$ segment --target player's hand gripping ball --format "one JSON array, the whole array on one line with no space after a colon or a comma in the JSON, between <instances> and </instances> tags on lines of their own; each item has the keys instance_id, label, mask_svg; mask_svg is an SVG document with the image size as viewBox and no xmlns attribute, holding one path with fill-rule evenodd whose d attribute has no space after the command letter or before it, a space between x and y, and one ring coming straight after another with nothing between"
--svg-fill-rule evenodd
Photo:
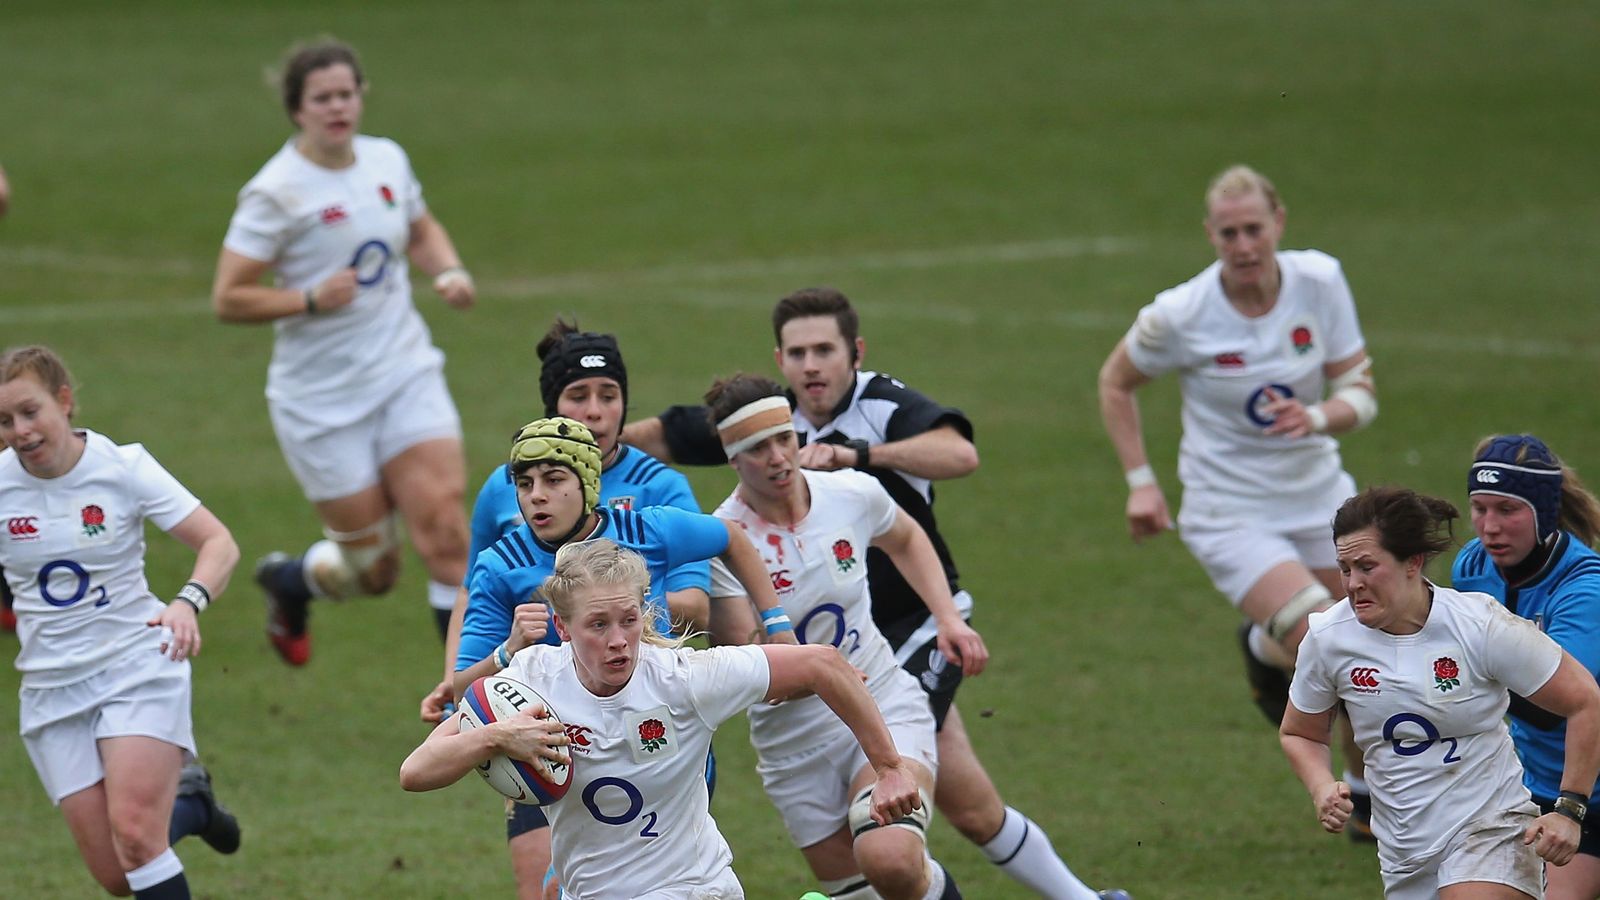
<instances>
[{"instance_id":1,"label":"player's hand gripping ball","mask_svg":"<svg viewBox=\"0 0 1600 900\"><path fill-rule=\"evenodd\" d=\"M498 792L516 802L535 806L554 802L566 794L572 779L572 766L537 757L532 762L514 759L504 754L495 754L478 767L479 774ZM502 675L486 675L475 680L462 698L460 728L464 732L472 728L483 727L536 706L544 708L544 718L560 723L559 719L544 698L526 684Z\"/></svg>"}]
</instances>

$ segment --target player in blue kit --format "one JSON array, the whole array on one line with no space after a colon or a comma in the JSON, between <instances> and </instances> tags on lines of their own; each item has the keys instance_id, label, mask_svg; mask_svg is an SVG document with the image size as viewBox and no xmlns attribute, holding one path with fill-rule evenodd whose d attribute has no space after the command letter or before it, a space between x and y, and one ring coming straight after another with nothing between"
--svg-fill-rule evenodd
<instances>
[{"instance_id":1,"label":"player in blue kit","mask_svg":"<svg viewBox=\"0 0 1600 900\"><path fill-rule=\"evenodd\" d=\"M1488 593L1519 616L1531 620L1592 674L1600 673L1600 556L1590 547L1600 535L1600 502L1541 440L1527 434L1494 436L1479 443L1467 478L1471 517L1476 535L1455 558L1451 576L1456 590ZM1566 866L1545 865L1546 900L1600 897L1600 812L1594 804L1600 797L1560 792L1565 751L1566 721L1514 694L1510 706L1511 735L1525 771L1524 782L1543 812L1555 811L1560 797L1571 812L1576 806L1584 831L1576 856Z\"/></svg>"},{"instance_id":2,"label":"player in blue kit","mask_svg":"<svg viewBox=\"0 0 1600 900\"><path fill-rule=\"evenodd\" d=\"M533 643L559 644L546 607L534 594L552 570L556 550L566 543L603 537L642 554L652 575L649 601L656 606L658 621L667 624L667 593L687 588L704 595L705 575L684 568L719 556L751 592L771 635L792 644L793 635L757 551L739 530L714 517L670 507L634 509L600 505L603 457L599 443L585 425L572 419L558 417L536 420L523 428L513 443L509 464L522 521L474 559L455 666L454 689L458 697L475 678L503 669L516 651ZM517 809L508 827L519 885L525 896L537 896L537 878L547 867L549 840L542 814L532 807Z\"/></svg>"}]
</instances>

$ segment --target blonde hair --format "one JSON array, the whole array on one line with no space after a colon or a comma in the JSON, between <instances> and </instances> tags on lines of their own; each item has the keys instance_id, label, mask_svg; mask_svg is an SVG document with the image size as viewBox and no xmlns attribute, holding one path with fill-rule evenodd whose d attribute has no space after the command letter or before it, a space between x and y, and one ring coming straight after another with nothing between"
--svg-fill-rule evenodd
<instances>
[{"instance_id":1,"label":"blonde hair","mask_svg":"<svg viewBox=\"0 0 1600 900\"><path fill-rule=\"evenodd\" d=\"M72 388L72 378L62 359L52 350L40 344L9 348L0 354L0 385L31 374L54 397L63 387Z\"/></svg>"},{"instance_id":2,"label":"blonde hair","mask_svg":"<svg viewBox=\"0 0 1600 900\"><path fill-rule=\"evenodd\" d=\"M1252 193L1260 193L1266 201L1270 212L1279 212L1283 207L1276 188L1268 178L1247 165L1239 164L1227 168L1211 181L1205 196L1208 217L1213 205L1224 197L1246 195Z\"/></svg>"},{"instance_id":3,"label":"blonde hair","mask_svg":"<svg viewBox=\"0 0 1600 900\"><path fill-rule=\"evenodd\" d=\"M565 623L575 622L579 614L580 596L600 587L621 587L636 596L643 612L642 642L671 649L681 646L685 639L676 639L660 634L655 627L655 618L647 600L650 578L646 562L640 554L602 538L563 545L557 552L553 573L545 579L540 590L544 598Z\"/></svg>"},{"instance_id":4,"label":"blonde hair","mask_svg":"<svg viewBox=\"0 0 1600 900\"><path fill-rule=\"evenodd\" d=\"M1551 450L1550 454L1561 473L1561 485L1557 528L1574 534L1585 544L1594 546L1600 538L1600 500L1584 484L1575 470L1568 465ZM1472 453L1474 459L1479 458L1498 435L1491 435L1480 440ZM1515 459L1516 464L1528 463L1528 446L1524 445L1518 449Z\"/></svg>"}]
</instances>

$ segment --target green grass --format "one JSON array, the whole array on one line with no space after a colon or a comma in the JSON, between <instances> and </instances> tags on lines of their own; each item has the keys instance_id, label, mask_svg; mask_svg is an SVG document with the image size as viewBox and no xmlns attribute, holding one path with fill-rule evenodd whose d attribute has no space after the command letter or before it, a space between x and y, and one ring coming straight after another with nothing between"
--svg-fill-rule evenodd
<instances>
[{"instance_id":1,"label":"green grass","mask_svg":"<svg viewBox=\"0 0 1600 900\"><path fill-rule=\"evenodd\" d=\"M0 343L46 342L63 351L81 383L82 422L123 441L142 441L230 525L249 558L314 537L316 523L278 455L261 398L270 332L216 324L205 297L235 191L286 137L286 122L259 74L293 38L331 31L359 45L372 83L365 130L399 138L484 291L479 309L461 316L423 298L465 421L473 480L496 464L506 433L537 411L532 345L558 310L620 335L631 365L634 416L696 396L716 373L771 369L767 313L774 299L803 284L835 283L861 307L872 365L970 413L984 460L978 475L939 486L939 509L996 660L961 692L972 736L1005 797L1044 824L1077 872L1096 886L1126 885L1142 898L1345 898L1378 893L1373 852L1321 835L1269 729L1246 700L1228 609L1175 538L1135 547L1124 539L1118 469L1098 424L1093 375L1139 306L1209 261L1198 221L1206 178L1244 160L1275 177L1291 210L1286 245L1322 247L1344 260L1376 363L1384 411L1374 427L1345 441L1347 465L1362 483L1397 481L1457 499L1472 441L1491 430L1535 429L1582 470L1600 475L1592 394L1600 337L1591 252L1600 236L1600 119L1585 111L1599 92L1600 13L1585 3L778 3L449 4L395 0L386 4L9 3L0 33L0 158L14 183L14 212L0 223ZM241 582L209 614L194 687L198 736L223 796L246 824L245 850L226 860L191 842L181 848L197 892L209 897L425 897L510 892L496 798L475 782L423 797L399 792L395 770L423 733L414 708L439 666L414 558L395 597L317 609L314 664L286 671L261 639L259 599ZM0 740L0 894L92 897L96 891L15 739ZM716 812L752 898L794 898L811 883L754 779L741 721L724 728ZM1175 503L1176 389L1169 379L1143 393L1153 459ZM941 822L932 843L972 898L1021 896ZM180 584L190 560L173 541L153 536L149 572L164 593ZM725 469L691 473L702 503L711 506L732 486ZM0 721L15 722L14 671L0 675Z\"/></svg>"}]
</instances>

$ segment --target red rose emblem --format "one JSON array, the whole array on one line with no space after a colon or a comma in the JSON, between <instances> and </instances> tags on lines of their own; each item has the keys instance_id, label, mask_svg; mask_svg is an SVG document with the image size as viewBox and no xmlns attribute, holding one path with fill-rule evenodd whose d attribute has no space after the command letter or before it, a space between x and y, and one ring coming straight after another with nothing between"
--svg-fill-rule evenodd
<instances>
[{"instance_id":1,"label":"red rose emblem","mask_svg":"<svg viewBox=\"0 0 1600 900\"><path fill-rule=\"evenodd\" d=\"M832 549L837 560L843 561L850 559L853 555L853 549L848 541L841 539L834 544Z\"/></svg>"},{"instance_id":2,"label":"red rose emblem","mask_svg":"<svg viewBox=\"0 0 1600 900\"><path fill-rule=\"evenodd\" d=\"M84 525L89 526L94 526L103 525L105 521L105 516L102 508L96 505L90 505L82 508L82 520Z\"/></svg>"},{"instance_id":3,"label":"red rose emblem","mask_svg":"<svg viewBox=\"0 0 1600 900\"><path fill-rule=\"evenodd\" d=\"M662 722L656 719L648 719L639 724L639 732L641 744L647 751L653 752L666 744L666 729Z\"/></svg>"},{"instance_id":4,"label":"red rose emblem","mask_svg":"<svg viewBox=\"0 0 1600 900\"><path fill-rule=\"evenodd\" d=\"M1452 680L1459 678L1459 671L1457 663L1452 659L1448 657L1442 657L1434 662L1434 673L1436 678L1442 680Z\"/></svg>"},{"instance_id":5,"label":"red rose emblem","mask_svg":"<svg viewBox=\"0 0 1600 900\"><path fill-rule=\"evenodd\" d=\"M379 189L380 194L384 202L391 208L395 205L394 195L390 187L386 185L382 185Z\"/></svg>"}]
</instances>

